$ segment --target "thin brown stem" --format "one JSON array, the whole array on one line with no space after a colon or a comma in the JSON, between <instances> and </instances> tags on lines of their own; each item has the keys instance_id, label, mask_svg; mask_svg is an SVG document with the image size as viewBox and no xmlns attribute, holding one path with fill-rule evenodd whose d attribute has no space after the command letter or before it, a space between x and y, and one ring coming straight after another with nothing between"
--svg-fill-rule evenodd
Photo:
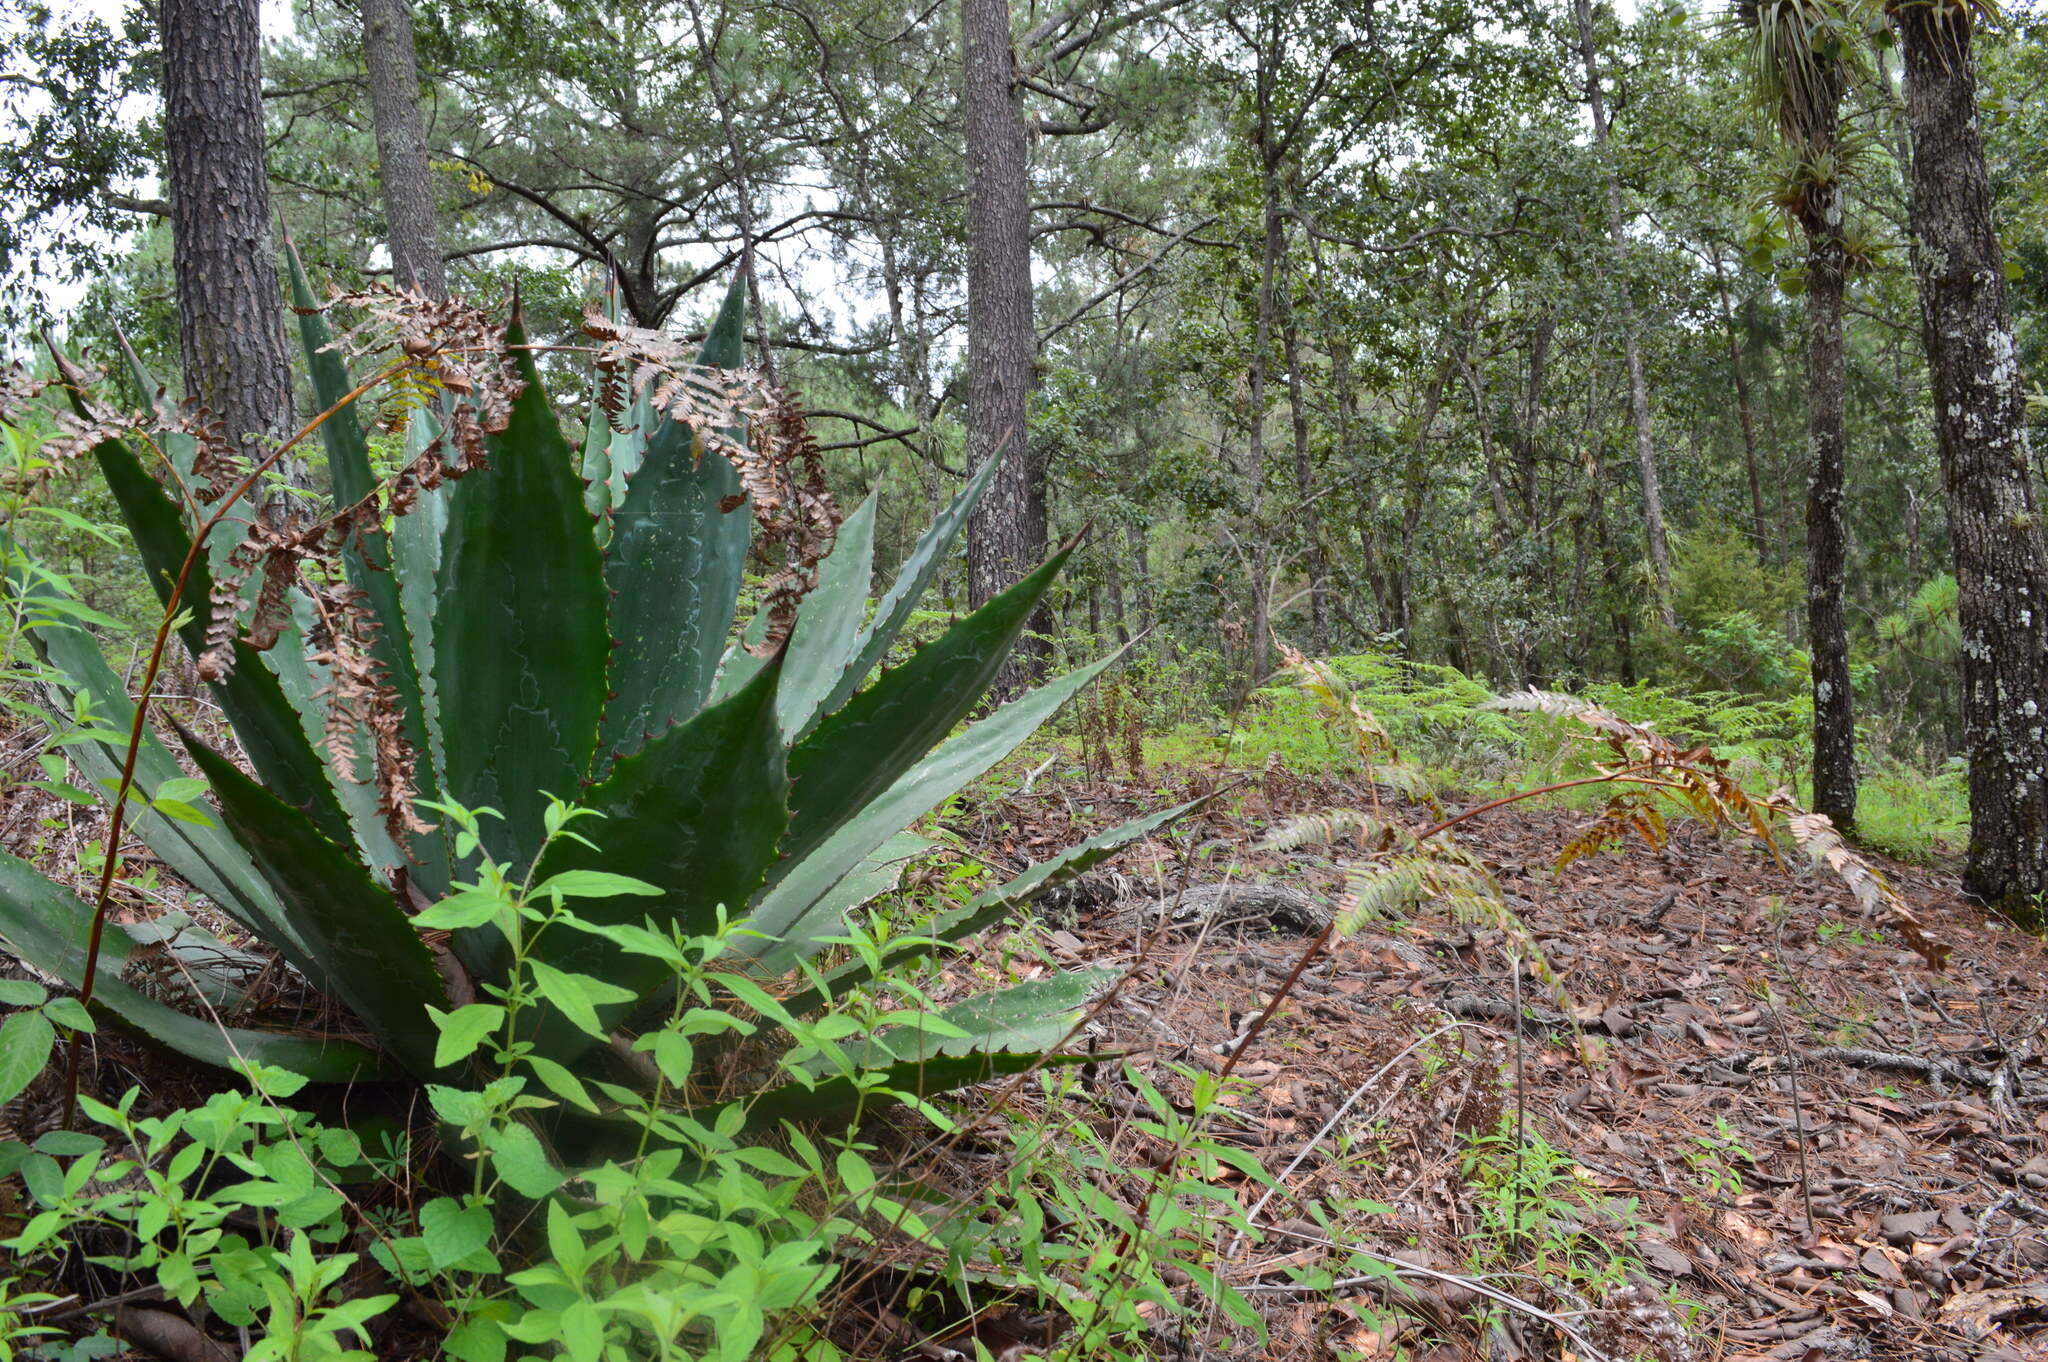
<instances>
[{"instance_id":1,"label":"thin brown stem","mask_svg":"<svg viewBox=\"0 0 2048 1362\"><path fill-rule=\"evenodd\" d=\"M365 393L399 373L405 365L392 366L353 389L258 462L195 532L165 603L139 689L112 807L104 857L95 897L86 958L79 993L80 1005L89 1005L93 999L113 881L118 870L120 842L149 707L171 630L193 571L205 549L208 538L232 508L287 453ZM69 1129L75 1116L80 1047L75 1041L68 1047L62 1127Z\"/></svg>"}]
</instances>

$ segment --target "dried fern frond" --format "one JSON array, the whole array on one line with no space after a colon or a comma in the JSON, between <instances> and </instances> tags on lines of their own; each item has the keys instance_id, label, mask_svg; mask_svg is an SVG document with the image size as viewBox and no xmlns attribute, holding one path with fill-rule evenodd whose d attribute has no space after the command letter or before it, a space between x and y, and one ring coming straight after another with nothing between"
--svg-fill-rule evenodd
<instances>
[{"instance_id":1,"label":"dried fern frond","mask_svg":"<svg viewBox=\"0 0 2048 1362\"><path fill-rule=\"evenodd\" d=\"M486 465L486 436L505 430L525 382L505 342L506 329L482 309L458 299L439 300L380 284L353 293L335 292L324 310L343 308L359 310L363 318L338 333L327 349L355 355L398 353L402 367L383 385L378 425L390 431L403 431L413 414L446 394L454 399L441 409L444 437L457 449L459 469L466 472Z\"/></svg>"},{"instance_id":2,"label":"dried fern frond","mask_svg":"<svg viewBox=\"0 0 2048 1362\"><path fill-rule=\"evenodd\" d=\"M1755 838L1778 858L1772 822L1782 817L1795 842L1813 861L1839 875L1866 913L1897 931L1932 968L1942 968L1950 947L1932 939L1907 905L1867 860L1846 846L1829 818L1801 809L1784 790L1763 798L1751 794L1729 773L1728 762L1705 747L1684 749L1649 726L1629 722L1597 705L1564 694L1531 689L1489 701L1488 709L1542 713L1576 721L1594 730L1626 765L1604 767L1614 781L1639 783L1610 800L1603 814L1568 841L1557 862L1559 868L1633 831L1654 846L1662 845L1668 833L1654 799L1659 793L1680 801L1709 825L1730 828Z\"/></svg>"},{"instance_id":3,"label":"dried fern frond","mask_svg":"<svg viewBox=\"0 0 2048 1362\"><path fill-rule=\"evenodd\" d=\"M1942 968L1951 947L1931 939L1915 914L1876 868L1844 843L1831 820L1824 815L1795 809L1787 812L1787 823L1794 842L1815 864L1829 869L1843 881L1864 911L1882 926L1898 931L1912 949L1934 968Z\"/></svg>"},{"instance_id":4,"label":"dried fern frond","mask_svg":"<svg viewBox=\"0 0 2048 1362\"><path fill-rule=\"evenodd\" d=\"M353 293L335 293L324 310L349 307L365 314L327 346L354 355L394 349L400 358L381 388L383 404L373 422L388 430L403 431L415 411L437 402L441 432L380 487L325 518L275 527L254 517L215 578L205 645L197 662L200 675L211 682L225 678L233 666L237 637L259 652L274 646L290 618L293 590L303 584L309 564L326 564L331 579L340 580L339 552L367 531L414 510L421 492L486 466L487 437L503 431L525 383L505 342L505 330L479 309L458 300L436 300L381 285ZM246 475L246 464L220 440L208 443L203 411L177 417L180 427L200 438L195 470L210 485L194 494L202 501L216 500ZM263 580L246 623L241 619L247 582L260 571ZM446 450L452 444L458 457L451 465ZM349 613L335 599L336 618Z\"/></svg>"},{"instance_id":5,"label":"dried fern frond","mask_svg":"<svg viewBox=\"0 0 2048 1362\"><path fill-rule=\"evenodd\" d=\"M770 571L761 601L768 627L764 638L748 647L759 656L772 655L793 626L797 604L816 582L818 566L835 541L839 518L824 479L822 459L800 402L756 372L701 366L681 341L662 332L613 321L594 310L585 318L584 331L598 343L593 361L601 377L600 405L616 421L635 398L644 397L653 409L693 431L697 458L709 450L726 459L738 474L744 493L720 507L728 513L749 504L760 533L755 549Z\"/></svg>"},{"instance_id":6,"label":"dried fern frond","mask_svg":"<svg viewBox=\"0 0 2048 1362\"><path fill-rule=\"evenodd\" d=\"M366 740L377 807L394 842L403 845L408 833L430 831L415 810L412 779L415 756L405 736L405 710L384 666L373 657L378 625L363 594L339 580L309 589L317 624L307 641L309 661L326 671L326 679L318 694L327 709L323 743L334 771L353 783L359 779L354 757L358 738Z\"/></svg>"}]
</instances>

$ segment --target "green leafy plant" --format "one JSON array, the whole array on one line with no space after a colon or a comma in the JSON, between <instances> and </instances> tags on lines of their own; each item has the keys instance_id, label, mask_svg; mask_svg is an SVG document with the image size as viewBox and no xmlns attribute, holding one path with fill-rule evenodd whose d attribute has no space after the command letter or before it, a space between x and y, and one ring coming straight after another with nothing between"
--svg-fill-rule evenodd
<instances>
[{"instance_id":1,"label":"green leafy plant","mask_svg":"<svg viewBox=\"0 0 2048 1362\"><path fill-rule=\"evenodd\" d=\"M1538 1135L1525 1133L1518 1144L1511 1118L1500 1129L1472 1135L1461 1165L1478 1224L1471 1248L1475 1272L1525 1264L1539 1276L1583 1288L1612 1288L1643 1268L1629 1246L1643 1229L1636 1199L1604 1196L1590 1173Z\"/></svg>"},{"instance_id":2,"label":"green leafy plant","mask_svg":"<svg viewBox=\"0 0 2048 1362\"><path fill-rule=\"evenodd\" d=\"M74 996L51 997L47 989L32 980L0 979L0 1005L21 1009L11 1013L0 1026L0 1106L11 1101L34 1080L47 1061L61 1030L91 1035L96 1026L90 1014Z\"/></svg>"},{"instance_id":3,"label":"green leafy plant","mask_svg":"<svg viewBox=\"0 0 2048 1362\"><path fill-rule=\"evenodd\" d=\"M1687 1136L1680 1155L1704 1188L1712 1195L1733 1199L1741 1195L1744 1187L1737 1162L1754 1166L1755 1160L1750 1150L1736 1138L1734 1131L1725 1117L1716 1115L1714 1135L1694 1132Z\"/></svg>"},{"instance_id":4,"label":"green leafy plant","mask_svg":"<svg viewBox=\"0 0 2048 1362\"><path fill-rule=\"evenodd\" d=\"M245 1065L246 1087L164 1115L138 1115L135 1091L114 1105L82 1098L85 1117L108 1134L61 1131L0 1145L0 1170L19 1171L34 1212L6 1248L21 1262L52 1270L70 1253L258 1336L254 1357L365 1359L365 1329L409 1293L440 1328L439 1350L464 1362L554 1354L572 1358L834 1358L823 1301L843 1270L841 1248L906 1241L943 1253L957 1237L850 1122L827 1132L787 1124L769 1141L763 1129L826 1101L849 1113L902 1096L922 1104L918 1080L940 1078L992 1034L1020 1052L1056 1044L1094 978L1076 974L942 1008L898 968L880 986L841 993L815 1015L797 1016L746 976L745 930L727 920L699 939L590 922L575 911L594 896L646 887L595 871L532 884L486 856L468 898L443 901L452 913L489 902L513 960L498 1001L429 1014L436 1059L466 1069L462 1080L425 1085L435 1131L388 1123L341 1129L287 1105L307 1084L284 1070ZM592 934L659 961L669 976L668 1002L629 1050L648 1081L637 1086L551 1061L530 1038L522 1014L557 1008L582 1016L594 1002L540 962L550 936ZM566 1167L558 1155L563 1122L537 1134L533 1117L555 1109L589 1119L610 1105L608 1151ZM785 1081L765 1098L709 1096L719 1069L765 1068ZM550 842L603 833L589 812L552 804ZM845 943L852 957L875 962L912 938L854 930ZM466 832L482 823L467 809L446 813ZM443 1142L466 1155L457 1162L429 1157Z\"/></svg>"},{"instance_id":5,"label":"green leafy plant","mask_svg":"<svg viewBox=\"0 0 2048 1362\"><path fill-rule=\"evenodd\" d=\"M700 937L733 922L731 986L757 1007L803 1017L908 957L974 933L1172 815L1140 819L972 897L931 924L927 939L818 969L824 951L847 940L847 912L892 885L899 864L926 844L906 827L1002 758L1113 659L1076 670L953 733L975 708L1072 546L866 687L990 479L985 468L930 528L870 615L874 501L836 523L800 413L738 365L743 296L735 284L700 355L594 315L596 381L581 451L566 441L516 311L505 329L470 308L381 291L336 300L362 318L337 340L298 276L301 337L322 415L251 465L198 414L163 407L145 423L94 406L74 365L63 364L75 410L48 457L93 456L114 493L165 611L135 703L84 630L54 615L32 630L81 725L67 737L72 762L112 794L115 846L126 822L173 868L363 1024L376 1043L216 1025L145 996L128 983L104 914L119 858L107 858L97 903L87 905L16 858L0 858L0 930L23 956L75 987L90 1010L209 1064L248 1059L328 1082L395 1072L444 1080L461 1067L431 1023L500 1007L521 1017L518 1043L556 1067L597 1062L665 1005L674 963L649 943ZM208 803L147 723L152 690L173 631L195 657L254 774L189 728L178 735L212 794ZM308 524L249 517L239 543L214 533L292 446L317 432L324 441L338 509ZM916 1060L924 1080L961 1084L1031 1060L1002 1048L1025 1006L1071 1009L1072 984L1017 989L984 1003L941 1062ZM519 937L505 907L511 887L558 905L588 929ZM374 478L365 425L404 435L407 457L387 479ZM771 564L752 622L735 620L749 548ZM880 1041L873 1056L900 1089L928 1091ZM377 354L376 375L353 383L344 354ZM603 818L603 850L569 823L584 814ZM766 987L796 969L808 978L792 995ZM789 1092L766 1110L810 1109Z\"/></svg>"}]
</instances>

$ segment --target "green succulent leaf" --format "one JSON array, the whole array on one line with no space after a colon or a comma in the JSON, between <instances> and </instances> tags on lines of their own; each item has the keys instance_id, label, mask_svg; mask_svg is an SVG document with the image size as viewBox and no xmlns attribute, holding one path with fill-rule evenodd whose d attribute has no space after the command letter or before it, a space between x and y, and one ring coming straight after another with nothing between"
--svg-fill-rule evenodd
<instances>
[{"instance_id":1,"label":"green succulent leaf","mask_svg":"<svg viewBox=\"0 0 2048 1362\"><path fill-rule=\"evenodd\" d=\"M397 868L411 864L407 854L392 837L386 822L375 777L373 742L367 730L358 728L345 743L330 741L325 695L332 683L332 668L307 651L307 639L316 633L317 612L309 595L296 592L291 600L293 628L285 629L266 655L286 697L299 714L303 731L316 752L326 750L333 787L351 825L352 844L377 875L386 877ZM428 842L438 847L437 837Z\"/></svg>"},{"instance_id":2,"label":"green succulent leaf","mask_svg":"<svg viewBox=\"0 0 2048 1362\"><path fill-rule=\"evenodd\" d=\"M270 881L296 929L321 964L333 988L379 1039L417 1075L434 1073L434 1034L427 1008L445 1000L445 990L431 955L389 891L378 885L351 852L323 835L306 817L282 802L182 725L178 733L212 787L226 821Z\"/></svg>"},{"instance_id":3,"label":"green succulent leaf","mask_svg":"<svg viewBox=\"0 0 2048 1362\"><path fill-rule=\"evenodd\" d=\"M322 761L307 740L297 713L260 655L239 639L234 646L234 667L229 676L211 686L260 779L286 801L309 815L329 837L344 841L351 837L349 826ZM107 439L93 451L130 531L146 572L161 601L167 602L192 543L180 509L120 439ZM204 651L213 577L203 554L193 565L180 603L190 617L179 635L195 657Z\"/></svg>"},{"instance_id":4,"label":"green succulent leaf","mask_svg":"<svg viewBox=\"0 0 2048 1362\"><path fill-rule=\"evenodd\" d=\"M218 823L200 824L167 818L140 805L131 811L133 831L171 868L256 935L291 958L307 954L284 916L274 893L239 844ZM65 676L71 688L91 701L98 723L120 731L130 728L135 704L89 634L67 625L48 624L38 627L32 636L47 662ZM184 774L176 760L147 727L137 757L135 785L142 792L153 795ZM124 754L111 743L92 741L68 745L69 756L93 781L118 783ZM318 987L325 987L325 978L316 965L307 977Z\"/></svg>"},{"instance_id":5,"label":"green succulent leaf","mask_svg":"<svg viewBox=\"0 0 2048 1362\"><path fill-rule=\"evenodd\" d=\"M763 1130L786 1120L805 1121L851 1116L902 1100L904 1095L923 1099L987 1079L1053 1065L1083 1063L1100 1056L1055 1052L1048 1048L1070 1037L1085 1003L1115 977L1115 970L1073 971L976 995L943 1010L931 1024L894 1028L847 1050L848 1060L867 1077L861 1084L841 1075L809 1086L800 1081L783 1085L744 1103L746 1129ZM821 1058L810 1063L814 1071L823 1072Z\"/></svg>"},{"instance_id":6,"label":"green succulent leaf","mask_svg":"<svg viewBox=\"0 0 2048 1362\"><path fill-rule=\"evenodd\" d=\"M799 606L783 670L779 707L784 732L793 740L808 731L819 715L824 702L851 665L871 583L877 496L873 493L840 526L832 549L819 566L818 581Z\"/></svg>"},{"instance_id":7,"label":"green succulent leaf","mask_svg":"<svg viewBox=\"0 0 2048 1362\"><path fill-rule=\"evenodd\" d=\"M434 636L440 566L449 513L449 501L458 483L445 481L433 489L420 491L412 512L393 521L389 542L404 621L419 677L426 747L418 749L423 758L422 779L430 773L436 786L446 792L445 750L436 682ZM431 893L446 893L450 877L452 828L444 822L437 836L439 845L419 869L422 886ZM439 434L438 422L431 411L419 411L413 414L405 433L407 461L415 460Z\"/></svg>"},{"instance_id":8,"label":"green succulent leaf","mask_svg":"<svg viewBox=\"0 0 2048 1362\"><path fill-rule=\"evenodd\" d=\"M614 695L604 718L604 746L613 753L628 753L703 706L711 692L739 594L753 522L742 506L722 511L721 503L742 493L737 473L723 457L703 452L693 430L663 416L649 438L642 461L614 513L604 579L614 595L609 626L618 644L611 658L609 686ZM700 356L700 364L735 367L744 359L741 337L746 284L736 277Z\"/></svg>"},{"instance_id":9,"label":"green succulent leaf","mask_svg":"<svg viewBox=\"0 0 2048 1362\"><path fill-rule=\"evenodd\" d=\"M940 917L917 935L947 941L961 941L1006 919L1044 893L1069 882L1124 847L1141 840L1216 798L1212 794L1132 820L1077 844L1048 861L1037 863L1006 883L977 894L970 902ZM857 958L825 974L820 985L783 1000L786 1010L797 1015L808 1013L874 978L876 970ZM879 962L884 970L930 953L929 946L906 945L882 951Z\"/></svg>"},{"instance_id":10,"label":"green succulent leaf","mask_svg":"<svg viewBox=\"0 0 2048 1362\"><path fill-rule=\"evenodd\" d=\"M758 889L787 822L787 781L775 700L780 668L772 663L735 697L712 706L618 763L610 778L589 792L584 805L606 816L581 824L596 848L565 837L552 844L535 872L540 883L598 869L656 886L663 896L654 900L637 892L577 899L576 916L596 925L636 926L651 918L658 931L673 925L690 937L713 931L720 904L736 915ZM671 967L659 958L629 951L593 932L555 930L542 937L539 954L556 967L608 979L639 997L654 992L673 976ZM560 1060L587 1049L588 1038L543 1022L541 1050ZM602 1008L603 1026L614 1024L624 1008Z\"/></svg>"},{"instance_id":11,"label":"green succulent leaf","mask_svg":"<svg viewBox=\"0 0 2048 1362\"><path fill-rule=\"evenodd\" d=\"M228 1069L238 1058L284 1069L317 1082L343 1082L394 1077L392 1068L370 1050L348 1042L232 1028L196 1018L140 993L122 979L122 969L133 943L111 931L104 936L92 1008L102 1019L111 1018L132 1034L200 1062ZM0 853L0 933L19 956L77 989L83 982L92 916L89 906L18 859Z\"/></svg>"},{"instance_id":12,"label":"green succulent leaf","mask_svg":"<svg viewBox=\"0 0 2048 1362\"><path fill-rule=\"evenodd\" d=\"M763 937L735 943L740 951L758 955L762 969L775 973L816 952L821 937L836 933L828 916L815 912L837 882L898 830L907 827L1013 751L1063 703L1119 658L1120 652L1040 687L974 724L936 748L880 795L863 804L853 817L770 887L747 922Z\"/></svg>"},{"instance_id":13,"label":"green succulent leaf","mask_svg":"<svg viewBox=\"0 0 2048 1362\"><path fill-rule=\"evenodd\" d=\"M447 792L465 807L496 807L505 817L488 838L499 860L524 867L542 845L548 795L573 799L589 772L604 704L606 599L602 567L572 454L559 429L516 312L506 335L526 384L503 432L489 437L490 469L459 481L449 502L433 636L434 666Z\"/></svg>"},{"instance_id":14,"label":"green succulent leaf","mask_svg":"<svg viewBox=\"0 0 2048 1362\"><path fill-rule=\"evenodd\" d=\"M382 526L369 526L351 536L342 553L350 584L363 593L378 627L371 653L383 664L389 681L400 697L407 741L417 753L428 751L420 676L401 600L400 583L392 571L391 547ZM341 356L329 348L332 336L324 313L319 309L295 246L287 239L286 252L293 303L316 406L323 412L342 400L354 387ZM329 418L320 428L336 505L348 506L372 494L376 485L367 442L353 402ZM415 773L415 785L420 798L436 799L440 796L430 767ZM439 837L424 835L414 840L415 858L441 850ZM437 887L445 885L446 865L438 865L424 880Z\"/></svg>"},{"instance_id":15,"label":"green succulent leaf","mask_svg":"<svg viewBox=\"0 0 2048 1362\"><path fill-rule=\"evenodd\" d=\"M746 1104L743 1128L751 1133L775 1129L786 1121L803 1123L850 1119L900 1104L905 1093L924 1099L995 1078L1048 1067L1086 1063L1093 1057L1084 1054L978 1053L962 1056L942 1056L927 1060L899 1061L869 1077L880 1080L871 1088L844 1078L831 1079L810 1087L794 1082L772 1089ZM710 1113L697 1113L698 1120Z\"/></svg>"},{"instance_id":16,"label":"green succulent leaf","mask_svg":"<svg viewBox=\"0 0 2048 1362\"><path fill-rule=\"evenodd\" d=\"M792 864L807 856L928 753L980 701L1037 606L1073 550L1070 544L1029 576L995 598L826 718L792 750L789 765L794 788L791 827L783 849Z\"/></svg>"},{"instance_id":17,"label":"green succulent leaf","mask_svg":"<svg viewBox=\"0 0 2048 1362\"><path fill-rule=\"evenodd\" d=\"M890 1060L914 1061L992 1051L1027 1052L1046 1049L1068 1038L1086 1002L1116 977L1116 970L1102 968L1070 971L973 995L937 1013L934 1025L922 1020L883 1032L853 1055L860 1068L878 1067Z\"/></svg>"},{"instance_id":18,"label":"green succulent leaf","mask_svg":"<svg viewBox=\"0 0 2048 1362\"><path fill-rule=\"evenodd\" d=\"M612 514L624 499L630 480L641 464L648 435L655 425L648 390L634 392L624 410L614 417L604 410L604 376L594 374L588 400L590 409L582 455L582 475L585 481L585 503L597 521L597 538L601 546L610 542ZM608 277L603 306L607 319L616 322L622 313L615 278Z\"/></svg>"},{"instance_id":19,"label":"green succulent leaf","mask_svg":"<svg viewBox=\"0 0 2048 1362\"><path fill-rule=\"evenodd\" d=\"M174 427L177 404L167 388L148 367L135 350L124 329L116 325L115 331L116 342L131 382L168 428L153 437L180 481L189 487L194 480L198 446L196 436ZM233 534L221 534L210 540L207 549L209 563L215 571L220 571L234 547ZM189 532L197 527L192 517L200 508L188 505L185 509L185 523Z\"/></svg>"},{"instance_id":20,"label":"green succulent leaf","mask_svg":"<svg viewBox=\"0 0 2048 1362\"><path fill-rule=\"evenodd\" d=\"M820 714L836 712L883 659L945 561L949 549L990 484L1000 461L987 461L926 532L905 561L891 587L878 606L871 621L862 627L854 658L819 707Z\"/></svg>"}]
</instances>

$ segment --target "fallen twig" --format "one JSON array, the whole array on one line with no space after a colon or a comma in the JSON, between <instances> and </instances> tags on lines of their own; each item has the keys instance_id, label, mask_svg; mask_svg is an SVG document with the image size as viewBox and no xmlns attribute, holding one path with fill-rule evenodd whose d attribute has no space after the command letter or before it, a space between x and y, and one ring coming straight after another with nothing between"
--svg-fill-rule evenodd
<instances>
[{"instance_id":1,"label":"fallen twig","mask_svg":"<svg viewBox=\"0 0 2048 1362\"><path fill-rule=\"evenodd\" d=\"M1429 1268L1349 1244L1343 1245L1286 1229L1277 1232L1383 1263L1397 1276L1414 1276L1463 1288L1555 1328L1572 1342L1583 1362L1611 1362L1607 1355L1590 1342L1570 1321L1474 1277ZM1387 1274L1381 1273L1336 1280L1321 1286L1304 1283L1247 1283L1233 1288L1241 1293L1305 1295L1331 1293L1383 1282Z\"/></svg>"},{"instance_id":2,"label":"fallen twig","mask_svg":"<svg viewBox=\"0 0 2048 1362\"><path fill-rule=\"evenodd\" d=\"M1803 1051L1803 1058L1814 1061L1833 1062L1859 1068L1893 1070L1917 1074L1926 1078L1940 1078L1989 1090L1996 1087L2000 1080L1998 1072L1943 1057L1922 1057L1856 1047L1829 1046ZM1751 1050L1714 1058L1716 1063L1745 1072L1759 1060L1775 1061L1780 1057Z\"/></svg>"}]
</instances>

